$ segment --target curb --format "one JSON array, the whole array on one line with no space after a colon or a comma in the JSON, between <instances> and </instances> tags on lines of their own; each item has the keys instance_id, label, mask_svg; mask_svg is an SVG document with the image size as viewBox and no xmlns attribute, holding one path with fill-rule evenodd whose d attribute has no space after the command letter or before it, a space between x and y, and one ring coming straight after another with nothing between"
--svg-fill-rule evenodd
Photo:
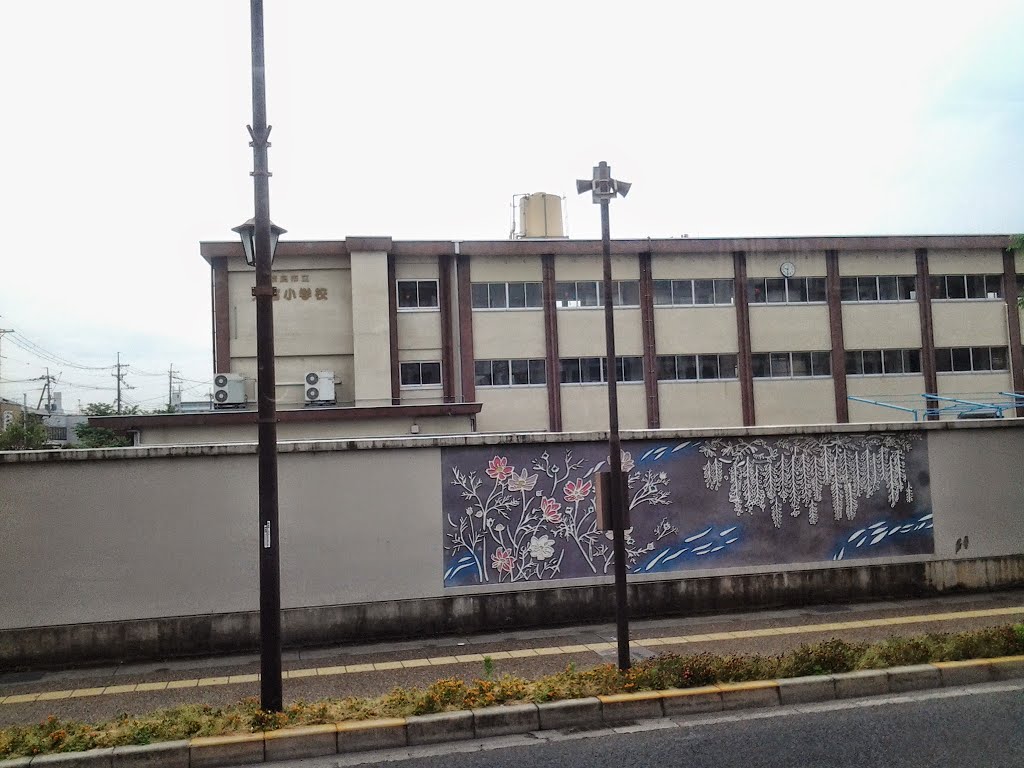
<instances>
[{"instance_id":1,"label":"curb","mask_svg":"<svg viewBox=\"0 0 1024 768\"><path fill-rule=\"evenodd\" d=\"M1024 655L987 659L945 662L778 680L725 683L695 688L618 694L535 704L517 704L418 716L306 726L258 733L194 738L190 740L52 754L0 761L3 768L208 768L420 745L558 729L586 729L618 726L639 720L721 711L818 702L1024 678Z\"/></svg>"}]
</instances>

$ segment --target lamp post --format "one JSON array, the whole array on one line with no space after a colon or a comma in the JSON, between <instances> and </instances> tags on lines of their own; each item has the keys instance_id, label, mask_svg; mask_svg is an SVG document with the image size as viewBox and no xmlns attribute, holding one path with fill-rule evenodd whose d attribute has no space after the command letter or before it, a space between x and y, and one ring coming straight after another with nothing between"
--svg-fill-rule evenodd
<instances>
[{"instance_id":1,"label":"lamp post","mask_svg":"<svg viewBox=\"0 0 1024 768\"><path fill-rule=\"evenodd\" d=\"M609 202L614 197L627 195L631 184L612 179L608 164L602 160L593 170L593 178L577 181L578 194L591 190L593 203L600 205L602 233L604 312L606 340L606 362L609 417L609 502L613 531L613 541L618 661L619 670L625 671L630 668L629 625L628 627L625 536L625 509L623 503L625 492L622 474L617 395L617 365L615 348L610 247Z\"/></svg>"},{"instance_id":2,"label":"lamp post","mask_svg":"<svg viewBox=\"0 0 1024 768\"><path fill-rule=\"evenodd\" d=\"M241 236L247 263L255 267L256 279L252 293L256 301L258 461L261 695L261 709L278 713L283 707L281 652L281 623L276 405L275 393L276 387L273 314L274 289L271 284L271 266L279 235L286 231L271 223L269 209L268 137L271 129L266 120L263 9L262 0L250 0L253 122L248 128L253 149L255 217L232 230Z\"/></svg>"}]
</instances>

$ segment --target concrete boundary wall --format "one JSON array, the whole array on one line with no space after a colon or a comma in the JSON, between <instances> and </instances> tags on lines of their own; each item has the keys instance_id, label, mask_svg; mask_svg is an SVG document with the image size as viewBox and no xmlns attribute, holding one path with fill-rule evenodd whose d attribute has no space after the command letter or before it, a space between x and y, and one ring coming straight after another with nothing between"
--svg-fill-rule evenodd
<instances>
[{"instance_id":1,"label":"concrete boundary wall","mask_svg":"<svg viewBox=\"0 0 1024 768\"><path fill-rule=\"evenodd\" d=\"M147 658L254 650L258 639L256 467L254 444L234 444L0 454L0 579L6 596L0 618L0 667ZM563 579L557 582L444 587L441 515L443 449L601 441L603 433L490 435L281 443L282 580L285 642L292 646L610 620L614 614L610 577ZM624 440L666 440L908 432L926 436L934 526L934 553L842 563L790 563L630 577L630 606L635 617L931 594L955 590L986 590L1024 585L1024 419L996 422L952 422L700 430L664 430L624 433Z\"/></svg>"}]
</instances>

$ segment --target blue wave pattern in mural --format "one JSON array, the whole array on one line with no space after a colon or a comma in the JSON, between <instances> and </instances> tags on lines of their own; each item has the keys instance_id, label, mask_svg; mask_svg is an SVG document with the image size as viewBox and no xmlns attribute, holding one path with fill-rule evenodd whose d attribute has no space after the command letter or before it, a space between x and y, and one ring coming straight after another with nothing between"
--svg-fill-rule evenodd
<instances>
[{"instance_id":1,"label":"blue wave pattern in mural","mask_svg":"<svg viewBox=\"0 0 1024 768\"><path fill-rule=\"evenodd\" d=\"M680 542L659 551L640 565L633 569L633 573L654 573L678 570L683 562L712 556L741 541L741 526L734 526L718 531L712 526L683 538ZM681 563L678 558L684 558Z\"/></svg>"},{"instance_id":2,"label":"blue wave pattern in mural","mask_svg":"<svg viewBox=\"0 0 1024 768\"><path fill-rule=\"evenodd\" d=\"M889 520L878 521L864 528L859 529L848 536L838 545L832 559L836 561L858 557L880 556L879 548L884 548L894 543L897 537L916 535L931 537L933 528L933 515L929 512L910 522L896 522Z\"/></svg>"},{"instance_id":3,"label":"blue wave pattern in mural","mask_svg":"<svg viewBox=\"0 0 1024 768\"><path fill-rule=\"evenodd\" d=\"M858 530L857 515L886 516L886 555L929 553L934 548L930 526L893 534L917 523L930 507L926 441L899 434L844 434L746 439L631 441L623 444L622 467L627 476L630 526L626 531L627 569L635 574L664 573L699 568L826 561L837 557L842 545L874 554L873 546L847 541ZM598 530L595 505L597 473L608 470L607 446L597 443L448 447L442 451L444 555L443 583L446 587L531 582L609 575L613 569L612 532Z\"/></svg>"}]
</instances>

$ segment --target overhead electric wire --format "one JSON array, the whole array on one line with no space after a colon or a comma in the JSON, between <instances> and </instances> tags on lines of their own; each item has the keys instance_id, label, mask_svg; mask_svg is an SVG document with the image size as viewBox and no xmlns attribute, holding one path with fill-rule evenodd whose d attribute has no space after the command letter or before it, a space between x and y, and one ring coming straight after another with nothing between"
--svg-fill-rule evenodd
<instances>
[{"instance_id":1,"label":"overhead electric wire","mask_svg":"<svg viewBox=\"0 0 1024 768\"><path fill-rule=\"evenodd\" d=\"M71 361L47 350L16 331L10 333L10 340L21 349L39 358L58 365L85 371L102 371L109 370L115 366L89 366Z\"/></svg>"}]
</instances>

